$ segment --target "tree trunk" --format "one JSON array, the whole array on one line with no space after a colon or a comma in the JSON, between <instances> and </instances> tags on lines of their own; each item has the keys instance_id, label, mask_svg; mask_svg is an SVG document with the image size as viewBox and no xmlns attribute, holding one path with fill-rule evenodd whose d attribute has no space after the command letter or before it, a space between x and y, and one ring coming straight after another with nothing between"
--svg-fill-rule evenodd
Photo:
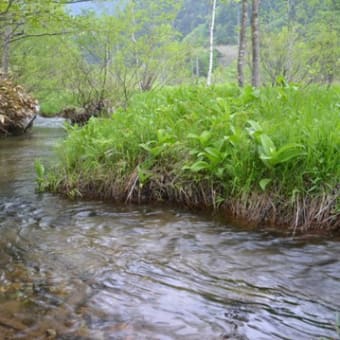
<instances>
[{"instance_id":1,"label":"tree trunk","mask_svg":"<svg viewBox=\"0 0 340 340\"><path fill-rule=\"evenodd\" d=\"M259 8L260 0L252 0L252 16L251 20L252 42L252 84L255 88L260 86L260 51L259 40L260 42L259 35L259 21L258 17L259 13Z\"/></svg>"},{"instance_id":2,"label":"tree trunk","mask_svg":"<svg viewBox=\"0 0 340 340\"><path fill-rule=\"evenodd\" d=\"M295 40L294 33L295 10L295 2L292 0L287 0L287 30L288 30L287 34L286 57L286 59L282 75L288 83L292 81L293 81L294 73L292 69L293 61L293 53Z\"/></svg>"},{"instance_id":3,"label":"tree trunk","mask_svg":"<svg viewBox=\"0 0 340 340\"><path fill-rule=\"evenodd\" d=\"M197 55L191 60L192 62L192 77L195 78L199 78L200 74L200 67L198 55Z\"/></svg>"},{"instance_id":4,"label":"tree trunk","mask_svg":"<svg viewBox=\"0 0 340 340\"><path fill-rule=\"evenodd\" d=\"M242 0L242 10L241 23L239 39L238 61L237 63L238 79L238 83L240 87L244 87L244 65L245 61L246 45L246 29L247 25L248 9L248 0Z\"/></svg>"},{"instance_id":5,"label":"tree trunk","mask_svg":"<svg viewBox=\"0 0 340 340\"><path fill-rule=\"evenodd\" d=\"M2 69L1 72L1 78L7 78L9 73L9 57L10 41L12 30L11 32L11 27L8 25L5 29L5 31L3 37L3 44L1 64Z\"/></svg>"},{"instance_id":6,"label":"tree trunk","mask_svg":"<svg viewBox=\"0 0 340 340\"><path fill-rule=\"evenodd\" d=\"M214 49L214 28L215 24L216 8L216 0L213 0L212 12L212 16L210 28L210 47L209 66L207 80L207 85L210 86L211 84L212 73L213 67L213 61L214 53L213 55Z\"/></svg>"}]
</instances>

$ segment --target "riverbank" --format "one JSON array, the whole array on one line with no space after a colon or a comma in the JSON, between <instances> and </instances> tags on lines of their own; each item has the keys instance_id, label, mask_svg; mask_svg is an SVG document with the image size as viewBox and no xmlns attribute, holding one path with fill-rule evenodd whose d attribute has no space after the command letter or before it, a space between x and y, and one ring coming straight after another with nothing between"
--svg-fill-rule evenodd
<instances>
[{"instance_id":1,"label":"riverbank","mask_svg":"<svg viewBox=\"0 0 340 340\"><path fill-rule=\"evenodd\" d=\"M95 198L140 203L159 201L169 201L196 208L213 209L230 216L245 220L252 224L288 227L296 232L303 232L315 230L340 231L340 211L339 204L340 162L339 87L329 89L318 87L299 88L292 86L283 88L241 89L227 85L209 88L203 87L184 87L163 89L135 96L126 110L119 110L109 119L93 119L84 127L70 127L68 137L58 150L59 164L45 174L41 165L37 164L39 189L61 193L73 197Z\"/></svg>"}]
</instances>

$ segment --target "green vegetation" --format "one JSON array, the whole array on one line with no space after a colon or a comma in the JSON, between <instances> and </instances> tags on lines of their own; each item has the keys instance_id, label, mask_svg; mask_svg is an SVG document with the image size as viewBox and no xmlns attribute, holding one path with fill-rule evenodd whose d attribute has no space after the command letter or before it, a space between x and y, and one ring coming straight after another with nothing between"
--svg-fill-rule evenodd
<instances>
[{"instance_id":1,"label":"green vegetation","mask_svg":"<svg viewBox=\"0 0 340 340\"><path fill-rule=\"evenodd\" d=\"M113 0L107 5L112 11L84 12L80 15L71 15L69 6L82 4L75 0L36 0L32 2L24 0L0 2L0 71L24 86L39 102L44 115L56 114L68 106L83 107L89 103L107 99L115 106L124 105L134 93L170 85L203 83L207 75L209 55L209 27L211 20L211 4L204 0L183 0L179 1L159 0L128 1L122 0ZM340 78L339 38L340 27L338 18L340 9L338 2L331 0L316 1L312 0L261 0L260 16L261 58L260 72L262 85L275 84L277 77L284 77L287 82L330 84L338 83ZM215 51L212 83L236 82L236 46L239 39L241 7L242 0L219 0L217 4L216 15L215 44L220 52ZM251 15L249 7L248 27L246 34L248 43L245 55L245 83L250 83L251 65L251 48L249 23ZM96 9L104 6L102 1L94 0L83 4L96 4Z\"/></svg>"},{"instance_id":2,"label":"green vegetation","mask_svg":"<svg viewBox=\"0 0 340 340\"><path fill-rule=\"evenodd\" d=\"M195 207L208 207L258 223L285 225L301 230L309 228L339 229L339 126L339 31L339 4L332 0L262 0L258 9L259 0L217 0L216 13L209 2L194 0L172 1L168 0L112 1L109 11L86 11L79 15L71 15L68 5L78 6L82 0L37 0L33 3L25 0L0 2L0 33L1 78L12 78L27 88L39 101L43 114L50 115L90 108L87 118L101 110L104 116L116 111L112 118L92 119L86 127L69 127L69 136L59 151L61 164L53 171L44 171L43 164L36 163L39 190L46 188L76 197L80 195L131 201L171 200ZM240 89L226 84L239 81L240 86L251 83L259 89L248 88ZM205 83L207 75L214 87L208 88L191 85ZM210 28L214 12L216 16L215 36ZM236 47L238 41L248 42ZM287 84L300 83L299 87Z\"/></svg>"},{"instance_id":3,"label":"green vegetation","mask_svg":"<svg viewBox=\"0 0 340 340\"><path fill-rule=\"evenodd\" d=\"M158 201L171 201L193 207L210 208L245 219L256 224L261 223L280 225L287 225L297 231L310 230L314 228L339 229L340 137L340 94L338 86L327 89L320 87L301 88L282 84L282 87L255 89L248 87L242 90L232 86L199 87L193 86L161 89L134 96L126 110L120 109L111 118L93 119L84 127L69 127L69 137L59 148L60 164L45 176L40 170L39 186L75 197L79 196L137 202Z\"/></svg>"}]
</instances>

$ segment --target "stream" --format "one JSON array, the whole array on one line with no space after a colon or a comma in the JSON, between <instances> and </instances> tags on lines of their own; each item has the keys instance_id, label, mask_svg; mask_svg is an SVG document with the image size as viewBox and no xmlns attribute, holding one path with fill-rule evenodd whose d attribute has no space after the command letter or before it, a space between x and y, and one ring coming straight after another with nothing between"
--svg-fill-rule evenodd
<instances>
[{"instance_id":1,"label":"stream","mask_svg":"<svg viewBox=\"0 0 340 340\"><path fill-rule=\"evenodd\" d=\"M64 138L63 122L59 119L46 119L38 117L32 130L25 136L0 139L0 339L72 339L76 340L137 339L269 339L340 339L340 314L340 238L314 236L292 237L267 230L249 230L231 225L205 215L167 206L124 206L106 202L84 201L71 201L48 193L40 194L35 192L34 160L38 158L46 162L53 162L55 144Z\"/></svg>"}]
</instances>

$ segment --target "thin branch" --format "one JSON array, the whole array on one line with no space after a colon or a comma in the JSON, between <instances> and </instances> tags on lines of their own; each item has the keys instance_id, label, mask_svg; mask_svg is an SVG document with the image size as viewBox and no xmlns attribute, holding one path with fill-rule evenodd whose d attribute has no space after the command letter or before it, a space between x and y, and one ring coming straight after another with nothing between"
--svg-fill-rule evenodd
<instances>
[{"instance_id":1,"label":"thin branch","mask_svg":"<svg viewBox=\"0 0 340 340\"><path fill-rule=\"evenodd\" d=\"M11 43L27 38L36 37L53 36L57 36L67 34L77 33L74 31L66 31L64 32L57 32L49 33L31 34L25 34L18 36L17 37L10 40Z\"/></svg>"},{"instance_id":2,"label":"thin branch","mask_svg":"<svg viewBox=\"0 0 340 340\"><path fill-rule=\"evenodd\" d=\"M0 16L5 15L6 15L11 7L15 0L9 0L7 7L3 12L0 12Z\"/></svg>"}]
</instances>

